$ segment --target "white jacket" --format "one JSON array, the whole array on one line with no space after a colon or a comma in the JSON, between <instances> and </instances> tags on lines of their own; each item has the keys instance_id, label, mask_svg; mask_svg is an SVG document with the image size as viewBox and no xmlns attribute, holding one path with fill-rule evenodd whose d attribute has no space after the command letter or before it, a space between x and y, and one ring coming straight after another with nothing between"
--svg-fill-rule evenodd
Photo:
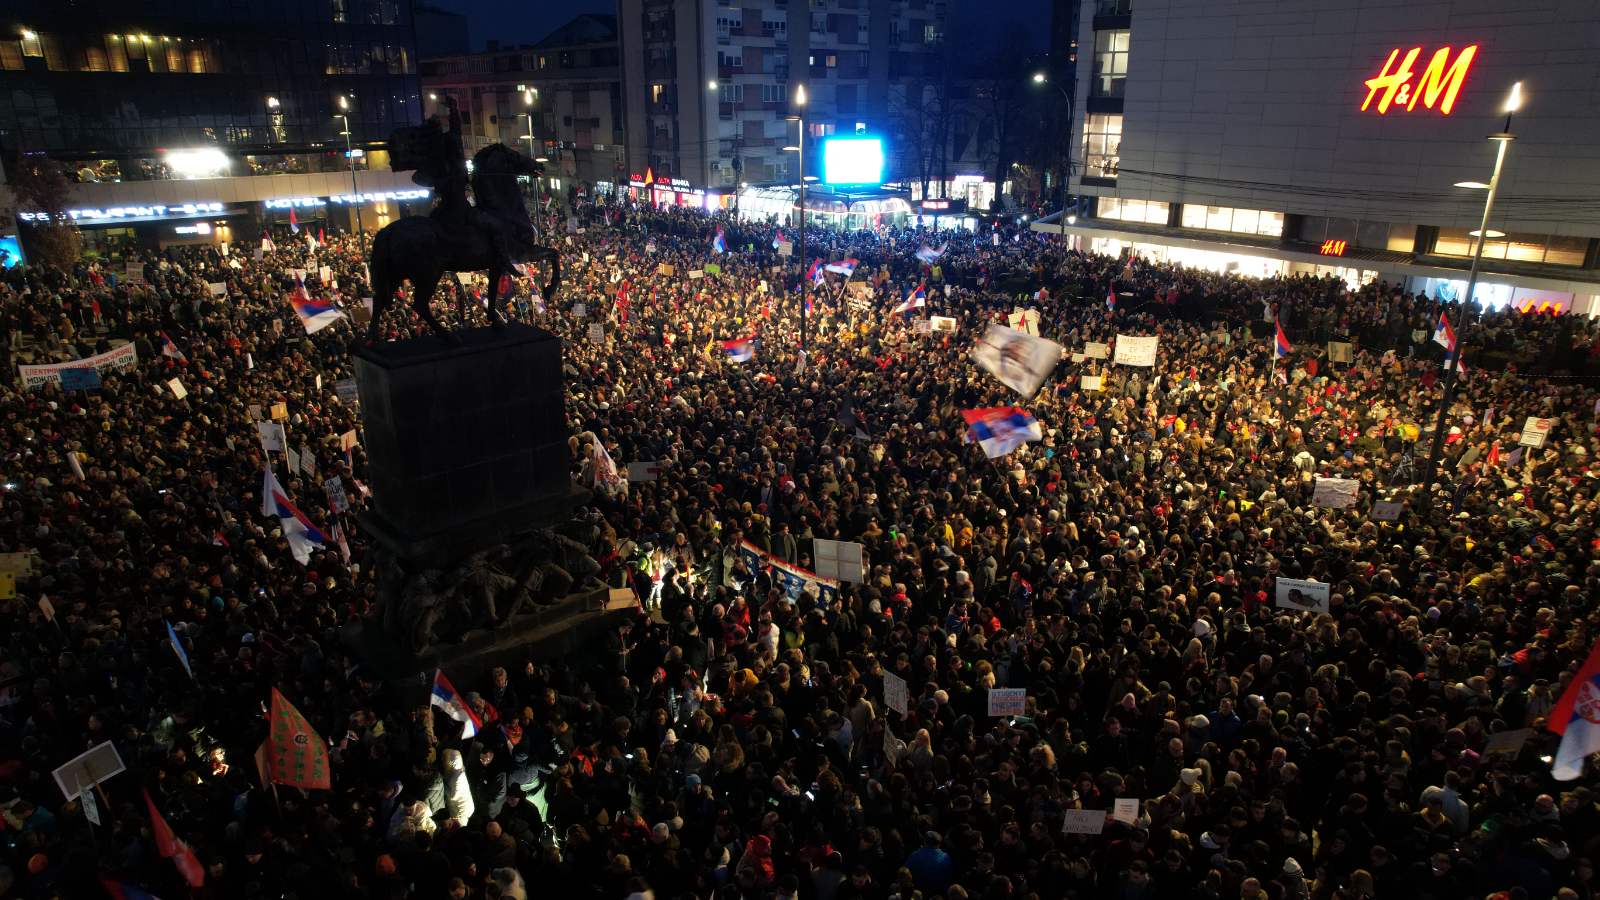
<instances>
[{"instance_id":1,"label":"white jacket","mask_svg":"<svg viewBox=\"0 0 1600 900\"><path fill-rule=\"evenodd\" d=\"M454 749L448 749L443 753L444 769L443 779L448 817L464 825L470 820L475 810L475 806L468 782L460 752Z\"/></svg>"}]
</instances>

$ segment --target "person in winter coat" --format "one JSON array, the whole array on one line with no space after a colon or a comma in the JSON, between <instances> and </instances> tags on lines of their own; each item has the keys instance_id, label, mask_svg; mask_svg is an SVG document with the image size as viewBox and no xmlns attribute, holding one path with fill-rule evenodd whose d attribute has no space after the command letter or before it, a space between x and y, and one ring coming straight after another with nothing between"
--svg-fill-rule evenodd
<instances>
[{"instance_id":1,"label":"person in winter coat","mask_svg":"<svg viewBox=\"0 0 1600 900\"><path fill-rule=\"evenodd\" d=\"M459 750L448 749L443 752L443 776L447 818L459 825L464 825L471 819L475 809L475 805L468 781L462 756Z\"/></svg>"}]
</instances>

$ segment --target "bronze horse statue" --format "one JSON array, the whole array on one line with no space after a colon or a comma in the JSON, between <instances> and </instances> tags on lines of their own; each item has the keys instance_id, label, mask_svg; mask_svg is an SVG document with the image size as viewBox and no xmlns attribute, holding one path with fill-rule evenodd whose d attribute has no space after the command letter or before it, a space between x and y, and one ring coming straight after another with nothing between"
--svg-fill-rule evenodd
<instances>
[{"instance_id":1,"label":"bronze horse statue","mask_svg":"<svg viewBox=\"0 0 1600 900\"><path fill-rule=\"evenodd\" d=\"M553 299L561 281L558 251L533 242L535 235L517 181L518 175L540 176L543 167L519 152L497 143L475 154L470 180L476 204L468 205L464 196L467 178L459 147L459 125L452 105L449 130L432 121L418 129L403 129L390 139L393 170L417 169L413 181L435 187L440 205L428 216L406 216L384 227L374 237L370 258L374 307L366 341L377 342L380 320L406 279L412 283L412 308L435 332L450 341L457 340L431 312L430 301L444 272L487 271L491 292L488 313L494 327L503 327L499 291L503 277L513 274L513 264L543 260L551 265L551 277L543 295Z\"/></svg>"}]
</instances>

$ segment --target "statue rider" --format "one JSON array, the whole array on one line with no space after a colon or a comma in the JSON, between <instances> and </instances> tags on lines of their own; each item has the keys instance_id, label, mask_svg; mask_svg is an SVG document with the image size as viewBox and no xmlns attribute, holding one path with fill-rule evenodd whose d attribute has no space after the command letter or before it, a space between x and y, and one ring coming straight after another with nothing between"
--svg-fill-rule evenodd
<instances>
[{"instance_id":1,"label":"statue rider","mask_svg":"<svg viewBox=\"0 0 1600 900\"><path fill-rule=\"evenodd\" d=\"M456 226L477 225L489 236L496 258L497 267L504 271L514 271L514 264L519 258L518 245L535 243L537 237L525 213L521 219L489 208L481 196L476 207L467 203L468 175L462 133L462 122L455 98L446 96L446 110L432 119L430 154L436 162L436 171L429 174L440 202L429 215L442 224Z\"/></svg>"}]
</instances>

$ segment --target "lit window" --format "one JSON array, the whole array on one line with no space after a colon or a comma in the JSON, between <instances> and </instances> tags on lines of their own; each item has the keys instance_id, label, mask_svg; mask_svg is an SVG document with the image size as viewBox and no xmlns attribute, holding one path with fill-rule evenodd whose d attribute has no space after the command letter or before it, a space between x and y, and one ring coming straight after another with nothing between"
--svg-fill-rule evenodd
<instances>
[{"instance_id":1,"label":"lit window","mask_svg":"<svg viewBox=\"0 0 1600 900\"><path fill-rule=\"evenodd\" d=\"M1101 97L1122 97L1127 73L1130 32L1126 30L1098 31L1095 38L1094 77L1092 84L1093 95Z\"/></svg>"},{"instance_id":2,"label":"lit window","mask_svg":"<svg viewBox=\"0 0 1600 900\"><path fill-rule=\"evenodd\" d=\"M1089 114L1086 119L1084 137L1084 175L1088 177L1115 178L1117 174L1123 117L1119 114Z\"/></svg>"},{"instance_id":3,"label":"lit window","mask_svg":"<svg viewBox=\"0 0 1600 900\"><path fill-rule=\"evenodd\" d=\"M1098 218L1152 224L1167 224L1169 204L1163 202L1127 199L1112 197L1101 197L1098 204L1097 212Z\"/></svg>"},{"instance_id":4,"label":"lit window","mask_svg":"<svg viewBox=\"0 0 1600 900\"><path fill-rule=\"evenodd\" d=\"M664 84L651 84L651 98L652 102L657 103L661 102L662 97L664 93Z\"/></svg>"}]
</instances>

